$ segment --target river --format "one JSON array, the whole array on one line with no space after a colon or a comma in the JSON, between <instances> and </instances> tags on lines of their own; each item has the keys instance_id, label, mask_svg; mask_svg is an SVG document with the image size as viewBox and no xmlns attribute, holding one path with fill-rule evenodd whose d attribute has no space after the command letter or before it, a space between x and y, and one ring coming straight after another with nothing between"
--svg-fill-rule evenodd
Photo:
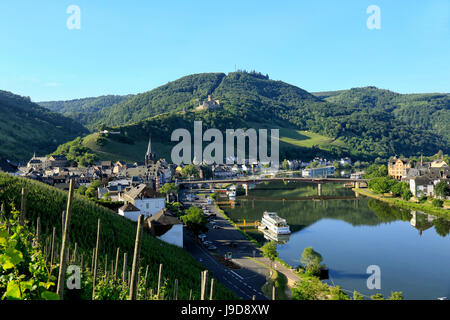
<instances>
[{"instance_id":1,"label":"river","mask_svg":"<svg viewBox=\"0 0 450 320\"><path fill-rule=\"evenodd\" d=\"M280 258L295 268L300 264L301 254L306 247L312 247L323 256L323 263L329 268L329 278L326 282L333 285L338 285L348 292L355 290L367 296L380 293L389 298L392 291L401 291L405 299L436 299L440 297L450 298L450 221L422 213L390 206L377 200L355 195L353 191L340 184L322 184L321 197L317 196L317 185L308 183L295 183L271 182L256 185L247 196L239 196L234 207L225 205L221 207L234 222L251 222L261 220L264 211L277 212L279 216L287 220L292 232L288 239L280 239L277 247ZM380 267L381 289L368 289L367 281L371 274L367 273L367 268L373 265ZM246 231L259 240L264 241L264 236L255 229Z\"/></svg>"}]
</instances>

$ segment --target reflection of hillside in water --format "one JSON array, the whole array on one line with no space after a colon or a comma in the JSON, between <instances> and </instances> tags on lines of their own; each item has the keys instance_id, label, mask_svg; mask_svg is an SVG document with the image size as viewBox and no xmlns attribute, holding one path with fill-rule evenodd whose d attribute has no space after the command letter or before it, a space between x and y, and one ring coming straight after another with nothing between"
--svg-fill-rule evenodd
<instances>
[{"instance_id":1,"label":"reflection of hillside in water","mask_svg":"<svg viewBox=\"0 0 450 320\"><path fill-rule=\"evenodd\" d=\"M353 200L336 200L302 201L282 201L260 200L251 201L239 200L238 204L234 209L230 208L224 208L227 214L234 220L260 221L264 211L275 212L281 217L287 220L291 230L294 233L313 224L322 219L333 219L342 220L354 226L363 225L375 225L383 223L367 206L367 199L357 199Z\"/></svg>"},{"instance_id":2,"label":"reflection of hillside in water","mask_svg":"<svg viewBox=\"0 0 450 320\"><path fill-rule=\"evenodd\" d=\"M421 233L434 226L438 234L444 237L450 233L450 221L443 219L433 219L428 215L420 213L412 214L410 210L391 206L386 203L373 199L362 197L351 199L354 194L351 190L345 189L342 185L332 184L323 184L322 189L323 198L334 196L344 198L331 200L310 200L306 197L317 196L317 186L312 184L275 182L266 184L260 184L254 189L250 191L249 197L239 197L237 205L233 208L229 207L223 208L230 217L234 220L260 221L264 211L277 212L279 216L287 220L293 234L323 219L332 219L344 221L354 226L373 226L396 221L407 221ZM291 200L305 198L304 200ZM343 199L349 196L350 199Z\"/></svg>"}]
</instances>

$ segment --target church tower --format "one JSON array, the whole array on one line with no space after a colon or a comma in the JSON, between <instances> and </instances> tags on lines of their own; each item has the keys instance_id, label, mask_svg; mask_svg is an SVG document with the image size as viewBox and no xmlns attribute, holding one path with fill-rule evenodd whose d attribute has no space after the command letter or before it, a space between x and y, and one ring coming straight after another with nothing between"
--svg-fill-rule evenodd
<instances>
[{"instance_id":1,"label":"church tower","mask_svg":"<svg viewBox=\"0 0 450 320\"><path fill-rule=\"evenodd\" d=\"M156 154L152 152L151 141L151 137L150 135L147 151L145 157L145 165L148 167L153 164L155 164L156 160Z\"/></svg>"}]
</instances>

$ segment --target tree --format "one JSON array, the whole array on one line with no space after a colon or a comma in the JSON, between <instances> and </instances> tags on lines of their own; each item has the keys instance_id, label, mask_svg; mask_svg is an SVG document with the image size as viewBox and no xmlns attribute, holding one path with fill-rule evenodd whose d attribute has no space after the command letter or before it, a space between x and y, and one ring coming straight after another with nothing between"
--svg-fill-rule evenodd
<instances>
[{"instance_id":1,"label":"tree","mask_svg":"<svg viewBox=\"0 0 450 320\"><path fill-rule=\"evenodd\" d=\"M81 195L85 195L86 191L87 191L87 187L82 185L83 186L81 186L75 191L76 193Z\"/></svg>"},{"instance_id":2,"label":"tree","mask_svg":"<svg viewBox=\"0 0 450 320\"><path fill-rule=\"evenodd\" d=\"M188 177L192 177L198 176L198 171L194 165L192 164L190 164L183 167L182 171L182 175Z\"/></svg>"},{"instance_id":3,"label":"tree","mask_svg":"<svg viewBox=\"0 0 450 320\"><path fill-rule=\"evenodd\" d=\"M436 195L436 196L444 198L450 196L450 184L449 184L445 181L440 181L440 182L436 184L434 188Z\"/></svg>"},{"instance_id":4,"label":"tree","mask_svg":"<svg viewBox=\"0 0 450 320\"><path fill-rule=\"evenodd\" d=\"M365 176L364 177L369 179L374 178L381 177L385 177L388 175L388 171L386 166L384 165L371 164L366 170Z\"/></svg>"},{"instance_id":5,"label":"tree","mask_svg":"<svg viewBox=\"0 0 450 320\"><path fill-rule=\"evenodd\" d=\"M383 194L388 192L391 191L391 187L397 182L391 177L375 177L370 180L368 185L370 189L379 194Z\"/></svg>"},{"instance_id":6,"label":"tree","mask_svg":"<svg viewBox=\"0 0 450 320\"><path fill-rule=\"evenodd\" d=\"M207 222L207 218L206 217L203 213L201 209L195 206L193 206L186 210L186 215L182 216L181 218L185 224L187 228L191 230L195 235L197 235L202 232L206 232L208 229L206 226Z\"/></svg>"},{"instance_id":7,"label":"tree","mask_svg":"<svg viewBox=\"0 0 450 320\"><path fill-rule=\"evenodd\" d=\"M301 259L302 264L304 265L307 272L313 275L319 275L321 270L322 266L321 264L323 260L322 256L311 247L307 247L309 248L305 248L302 254Z\"/></svg>"},{"instance_id":8,"label":"tree","mask_svg":"<svg viewBox=\"0 0 450 320\"><path fill-rule=\"evenodd\" d=\"M403 200L408 201L412 198L410 197L414 197L413 196L412 192L408 189L409 190L403 190L402 195L401 195Z\"/></svg>"},{"instance_id":9,"label":"tree","mask_svg":"<svg viewBox=\"0 0 450 320\"><path fill-rule=\"evenodd\" d=\"M266 243L261 247L261 249L264 257L265 257L270 259L271 263L278 257L277 246L275 242L271 241Z\"/></svg>"},{"instance_id":10,"label":"tree","mask_svg":"<svg viewBox=\"0 0 450 320\"><path fill-rule=\"evenodd\" d=\"M403 192L401 183L395 182L396 183L391 186L391 193L395 196L401 196L402 192Z\"/></svg>"},{"instance_id":11,"label":"tree","mask_svg":"<svg viewBox=\"0 0 450 320\"><path fill-rule=\"evenodd\" d=\"M167 195L167 194L172 192L176 194L179 192L179 188L174 184L176 183L165 183L160 189L160 193Z\"/></svg>"}]
</instances>

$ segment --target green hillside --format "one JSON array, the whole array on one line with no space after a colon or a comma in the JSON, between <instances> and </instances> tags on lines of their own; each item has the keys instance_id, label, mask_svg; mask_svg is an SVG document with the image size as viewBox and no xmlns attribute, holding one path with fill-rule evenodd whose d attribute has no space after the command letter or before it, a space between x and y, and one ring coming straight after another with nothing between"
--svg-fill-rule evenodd
<instances>
[{"instance_id":1,"label":"green hillside","mask_svg":"<svg viewBox=\"0 0 450 320\"><path fill-rule=\"evenodd\" d=\"M106 108L125 100L130 99L134 95L126 95L122 96L118 95L105 95L107 96L94 97L61 101L48 101L38 102L39 105L52 111L61 113L65 116L69 117L85 125L91 123L91 117L104 108Z\"/></svg>"},{"instance_id":2,"label":"green hillside","mask_svg":"<svg viewBox=\"0 0 450 320\"><path fill-rule=\"evenodd\" d=\"M339 156L348 155L364 160L372 160L376 158L386 159L395 154L406 156L414 156L422 153L432 155L443 149L444 153L450 153L449 120L449 95L443 94L404 95L371 87L312 94L295 86L279 81L270 80L269 77L255 72L243 72L239 71L227 74L219 73L196 74L184 77L155 89L135 96L109 107L101 109L90 118L89 128L97 128L102 124L119 129L126 138L133 139L132 143L146 140L149 134L158 136L155 141L164 144L160 147L164 153L172 131L178 128L191 128L193 119L203 120L206 128L232 129L254 127L283 128L282 139L283 156L304 156L326 154ZM192 110L209 95L221 102L221 110L198 112ZM123 153L115 144L104 144L95 151L119 155Z\"/></svg>"},{"instance_id":3,"label":"green hillside","mask_svg":"<svg viewBox=\"0 0 450 320\"><path fill-rule=\"evenodd\" d=\"M447 143L447 149L450 142L450 94L441 93L417 94L401 94L373 87L364 87L332 92L315 93L319 97L321 97L330 102L353 107L359 109L370 109L372 112L377 111L390 113L396 121L406 124L417 130L428 130L445 138Z\"/></svg>"},{"instance_id":4,"label":"green hillside","mask_svg":"<svg viewBox=\"0 0 450 320\"><path fill-rule=\"evenodd\" d=\"M107 255L110 264L111 257L115 257L117 246L121 253L127 252L130 258L133 254L136 234L136 223L92 202L81 196L75 195L72 207L70 239L70 248L72 253L76 242L78 254L84 256L85 265L90 264L92 254L92 250L95 246L97 230L97 220L101 218L101 232L99 256L101 269L103 266ZM38 216L41 220L41 239L46 240L51 236L53 227L56 227L56 242L61 243L61 213L66 207L67 193L50 186L31 180L13 177L6 174L0 173L0 203L6 203L9 212L11 208L11 202L20 209L20 196L22 187L27 189L27 205L26 218L33 227ZM201 271L205 269L188 253L181 248L171 245L159 240L144 232L142 239L141 256L141 266L145 267L149 264L149 282L154 291L157 286L159 264L163 263L163 279L167 277L167 292L172 295L174 280L179 279L179 299L188 299L190 289L193 289L193 297L198 299L200 295L200 287ZM215 299L233 299L237 297L219 283L215 287ZM130 270L132 261L128 258L128 270ZM123 266L123 258L118 265Z\"/></svg>"},{"instance_id":5,"label":"green hillside","mask_svg":"<svg viewBox=\"0 0 450 320\"><path fill-rule=\"evenodd\" d=\"M52 112L30 101L29 97L23 97L4 91L0 91L0 117L1 121L0 132L0 157L6 157L13 161L28 160L34 153L43 154L53 151L59 145L73 139L78 136L87 133L87 129L77 122L58 113Z\"/></svg>"},{"instance_id":6,"label":"green hillside","mask_svg":"<svg viewBox=\"0 0 450 320\"><path fill-rule=\"evenodd\" d=\"M96 159L116 161L121 160L132 162L143 161L148 143L148 136L152 136L152 147L159 157L170 161L172 148L179 142L171 142L171 132L178 128L184 128L191 132L191 138L193 143L193 124L195 120L201 120L203 124L203 132L208 128L217 128L222 131L225 140L225 129L230 128L242 128L267 129L270 136L270 129L280 129L280 159L289 158L300 158L305 159L319 155L326 156L338 156L350 154L346 145L341 139L337 140L312 132L298 130L293 127L289 128L274 124L250 122L246 122L234 117L229 113L224 111L205 111L203 112L182 112L158 115L137 123L111 129L121 134L111 134L93 133L81 139L77 139L60 146L54 153L59 154L64 154L71 160L76 161L80 159L79 155L84 152L95 155ZM204 142L203 147L210 143ZM270 151L270 142L267 143Z\"/></svg>"}]
</instances>

